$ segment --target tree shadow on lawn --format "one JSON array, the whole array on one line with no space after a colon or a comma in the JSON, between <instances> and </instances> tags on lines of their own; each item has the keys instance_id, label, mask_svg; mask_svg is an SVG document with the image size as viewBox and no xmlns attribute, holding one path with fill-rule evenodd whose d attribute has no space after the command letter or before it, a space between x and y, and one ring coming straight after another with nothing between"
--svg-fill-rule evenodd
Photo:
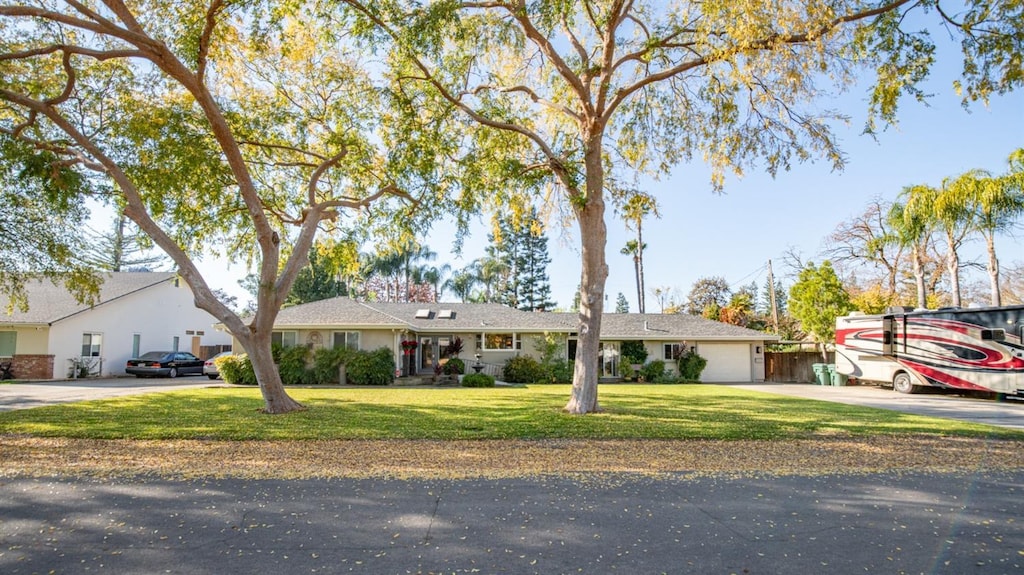
<instances>
[{"instance_id":1,"label":"tree shadow on lawn","mask_svg":"<svg viewBox=\"0 0 1024 575\"><path fill-rule=\"evenodd\" d=\"M218 389L127 397L0 413L0 432L55 437L81 437L110 439L320 440L371 439L417 439L440 440L483 439L788 439L835 434L954 433L985 435L991 428L922 417L891 411L745 391L723 390L716 386L690 386L686 390L655 385L601 392L601 412L578 417L563 412L568 386L537 390L457 389L435 394L430 390L402 390L296 389L289 392L309 409L275 417L261 413L262 400L257 389Z\"/></svg>"}]
</instances>

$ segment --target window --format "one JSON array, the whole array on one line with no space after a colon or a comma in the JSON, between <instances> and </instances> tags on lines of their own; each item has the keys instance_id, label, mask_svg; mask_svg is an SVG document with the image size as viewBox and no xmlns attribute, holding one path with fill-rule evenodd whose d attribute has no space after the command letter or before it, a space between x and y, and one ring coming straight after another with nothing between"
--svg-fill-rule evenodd
<instances>
[{"instance_id":1,"label":"window","mask_svg":"<svg viewBox=\"0 0 1024 575\"><path fill-rule=\"evenodd\" d=\"M172 341L172 351L176 351L175 352L179 350L180 340L179 336L173 336Z\"/></svg>"},{"instance_id":2,"label":"window","mask_svg":"<svg viewBox=\"0 0 1024 575\"><path fill-rule=\"evenodd\" d=\"M132 358L138 358L140 354L141 350L141 334L133 334L132 343Z\"/></svg>"},{"instance_id":3,"label":"window","mask_svg":"<svg viewBox=\"0 0 1024 575\"><path fill-rule=\"evenodd\" d=\"M360 332L333 332L333 348L337 349L340 348L355 350L360 350Z\"/></svg>"},{"instance_id":4,"label":"window","mask_svg":"<svg viewBox=\"0 0 1024 575\"><path fill-rule=\"evenodd\" d=\"M678 360L681 355L685 352L686 348L685 344L677 343L673 344L664 344L663 360Z\"/></svg>"},{"instance_id":5,"label":"window","mask_svg":"<svg viewBox=\"0 0 1024 575\"><path fill-rule=\"evenodd\" d=\"M0 357L13 357L16 350L16 346L17 332L13 331L4 331L0 333Z\"/></svg>"},{"instance_id":6,"label":"window","mask_svg":"<svg viewBox=\"0 0 1024 575\"><path fill-rule=\"evenodd\" d=\"M995 341L1005 341L1005 330L1001 329L983 329L980 334L982 340Z\"/></svg>"},{"instance_id":7,"label":"window","mask_svg":"<svg viewBox=\"0 0 1024 575\"><path fill-rule=\"evenodd\" d=\"M481 340L483 344L480 349L491 350L502 350L521 349L521 340L517 339L515 334L508 333L506 334L496 333L494 334L482 334Z\"/></svg>"},{"instance_id":8,"label":"window","mask_svg":"<svg viewBox=\"0 0 1024 575\"><path fill-rule=\"evenodd\" d=\"M100 357L102 342L102 335L95 333L84 333L82 342L81 357Z\"/></svg>"},{"instance_id":9,"label":"window","mask_svg":"<svg viewBox=\"0 0 1024 575\"><path fill-rule=\"evenodd\" d=\"M296 346L298 340L296 331L272 331L271 342L284 348L287 348Z\"/></svg>"}]
</instances>

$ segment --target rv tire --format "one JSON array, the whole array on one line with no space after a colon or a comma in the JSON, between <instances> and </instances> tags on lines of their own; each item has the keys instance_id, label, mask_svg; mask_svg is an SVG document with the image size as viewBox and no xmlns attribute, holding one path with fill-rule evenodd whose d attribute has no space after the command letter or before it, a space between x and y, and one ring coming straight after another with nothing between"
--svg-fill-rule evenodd
<instances>
[{"instance_id":1,"label":"rv tire","mask_svg":"<svg viewBox=\"0 0 1024 575\"><path fill-rule=\"evenodd\" d=\"M895 374L893 381L893 389L897 392L905 394L910 394L917 393L920 389L920 387L914 384L909 374L903 372Z\"/></svg>"}]
</instances>

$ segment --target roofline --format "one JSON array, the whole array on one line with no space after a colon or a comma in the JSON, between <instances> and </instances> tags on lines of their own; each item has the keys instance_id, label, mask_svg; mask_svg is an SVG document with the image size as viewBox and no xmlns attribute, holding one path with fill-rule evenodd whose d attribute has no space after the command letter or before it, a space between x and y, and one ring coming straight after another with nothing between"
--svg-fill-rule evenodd
<instances>
[{"instance_id":1,"label":"roofline","mask_svg":"<svg viewBox=\"0 0 1024 575\"><path fill-rule=\"evenodd\" d=\"M62 317L53 320L47 325L51 326L56 323L83 313L90 311L107 304L131 295L153 287L172 278L165 278L142 286L136 289L118 295L110 299L99 302L97 304L84 308ZM163 273L173 273L173 279L180 280L181 278L177 272L153 272L154 274Z\"/></svg>"},{"instance_id":2,"label":"roofline","mask_svg":"<svg viewBox=\"0 0 1024 575\"><path fill-rule=\"evenodd\" d=\"M387 330L404 329L426 334L476 334L495 331L521 333L554 333L567 334L574 333L576 329L546 329L533 327L523 328L498 327L493 330L489 330L490 326L483 326L479 328L445 328L441 327L421 328L408 324L275 324L275 330L304 329L304 330L321 329L343 330L348 329L371 329ZM761 335L756 332L750 335L689 335L651 334L643 336L635 335L621 335L613 333L601 333L601 340L663 341L688 339L704 341L780 341L780 336L765 333Z\"/></svg>"},{"instance_id":3,"label":"roofline","mask_svg":"<svg viewBox=\"0 0 1024 575\"><path fill-rule=\"evenodd\" d=\"M43 328L43 327L47 328L52 327L51 324L42 322L24 322L4 321L0 321L0 328L24 328L28 327Z\"/></svg>"}]
</instances>

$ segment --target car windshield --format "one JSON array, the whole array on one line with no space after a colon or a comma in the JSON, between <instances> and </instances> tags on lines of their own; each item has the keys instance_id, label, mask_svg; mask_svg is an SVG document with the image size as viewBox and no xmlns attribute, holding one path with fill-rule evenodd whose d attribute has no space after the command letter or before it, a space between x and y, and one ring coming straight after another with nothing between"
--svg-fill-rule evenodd
<instances>
[{"instance_id":1,"label":"car windshield","mask_svg":"<svg viewBox=\"0 0 1024 575\"><path fill-rule=\"evenodd\" d=\"M148 352L137 358L144 360L160 360L170 352Z\"/></svg>"}]
</instances>

